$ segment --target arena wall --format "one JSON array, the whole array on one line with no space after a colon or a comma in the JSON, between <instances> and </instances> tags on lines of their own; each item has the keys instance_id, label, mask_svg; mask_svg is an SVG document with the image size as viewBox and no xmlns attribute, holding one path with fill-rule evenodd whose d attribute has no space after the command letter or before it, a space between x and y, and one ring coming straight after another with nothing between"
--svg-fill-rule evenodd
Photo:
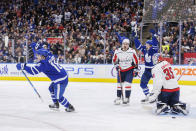
<instances>
[{"instance_id":1,"label":"arena wall","mask_svg":"<svg viewBox=\"0 0 196 131\"><path fill-rule=\"evenodd\" d=\"M116 80L116 75L117 73L113 65L105 65L85 64L60 64L67 70L69 77L69 81L72 82L105 82L114 83L118 80ZM179 82L180 85L196 85L196 66L173 66L177 78L179 78L182 73L184 74L181 78ZM16 70L16 64L2 63L0 65L0 80L16 81L24 81L26 80L21 71ZM34 76L29 74L28 75L29 79L32 81L51 81L42 73L39 74ZM140 77L135 77L135 78L132 83L140 83ZM142 75L144 69L144 65L140 65L141 69L141 71L139 75L140 76ZM152 84L152 80L151 79L150 84ZM27 64L30 65L34 65L32 64Z\"/></svg>"}]
</instances>

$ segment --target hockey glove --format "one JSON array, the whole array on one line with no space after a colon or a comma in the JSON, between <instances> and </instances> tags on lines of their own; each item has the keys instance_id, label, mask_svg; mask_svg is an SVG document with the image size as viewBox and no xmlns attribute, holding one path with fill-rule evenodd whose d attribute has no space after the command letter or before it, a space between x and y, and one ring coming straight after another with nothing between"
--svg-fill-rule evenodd
<instances>
[{"instance_id":1,"label":"hockey glove","mask_svg":"<svg viewBox=\"0 0 196 131\"><path fill-rule=\"evenodd\" d=\"M18 63L16 66L17 70L23 70L26 65L26 63Z\"/></svg>"},{"instance_id":2,"label":"hockey glove","mask_svg":"<svg viewBox=\"0 0 196 131\"><path fill-rule=\"evenodd\" d=\"M133 77L137 77L139 73L140 72L134 71L133 73Z\"/></svg>"},{"instance_id":3,"label":"hockey glove","mask_svg":"<svg viewBox=\"0 0 196 131\"><path fill-rule=\"evenodd\" d=\"M139 74L141 67L138 67L138 65L136 66L135 67L133 71L133 77L137 77Z\"/></svg>"}]
</instances>

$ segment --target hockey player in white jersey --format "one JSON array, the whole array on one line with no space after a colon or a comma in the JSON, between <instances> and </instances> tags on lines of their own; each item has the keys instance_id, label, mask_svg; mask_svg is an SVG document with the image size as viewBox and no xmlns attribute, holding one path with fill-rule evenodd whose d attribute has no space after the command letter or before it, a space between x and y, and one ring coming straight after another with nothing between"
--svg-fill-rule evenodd
<instances>
[{"instance_id":1,"label":"hockey player in white jersey","mask_svg":"<svg viewBox=\"0 0 196 131\"><path fill-rule=\"evenodd\" d=\"M155 102L156 100L156 107L155 112L158 116L158 114L171 112L176 114L181 113L182 113L185 115L187 115L189 113L187 104L183 103L182 104L179 100L180 92L180 87L179 87L177 79L171 66L167 61L162 61L162 59L161 55L157 53L153 55L153 62L155 66L154 67L152 70L153 80L153 86L152 95L148 98L148 102L151 103Z\"/></svg>"},{"instance_id":2,"label":"hockey player in white jersey","mask_svg":"<svg viewBox=\"0 0 196 131\"><path fill-rule=\"evenodd\" d=\"M114 102L117 105L121 104L123 101L123 104L128 104L131 92L131 85L133 78L134 73L134 69L137 68L138 64L138 59L135 50L129 47L130 41L129 39L125 37L121 37L119 40L122 45L121 48L116 49L113 58L113 64L116 66L117 70L117 97ZM123 92L123 87L125 90L125 97L124 99ZM120 37L119 35L118 37Z\"/></svg>"}]
</instances>

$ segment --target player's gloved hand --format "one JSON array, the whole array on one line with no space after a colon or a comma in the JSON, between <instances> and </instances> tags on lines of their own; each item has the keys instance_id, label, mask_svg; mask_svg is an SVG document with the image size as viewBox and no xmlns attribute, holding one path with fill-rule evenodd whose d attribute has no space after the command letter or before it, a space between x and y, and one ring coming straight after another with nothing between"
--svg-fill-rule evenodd
<instances>
[{"instance_id":1,"label":"player's gloved hand","mask_svg":"<svg viewBox=\"0 0 196 131\"><path fill-rule=\"evenodd\" d=\"M135 71L133 71L133 77L137 77L138 76L139 72Z\"/></svg>"},{"instance_id":2,"label":"player's gloved hand","mask_svg":"<svg viewBox=\"0 0 196 131\"><path fill-rule=\"evenodd\" d=\"M133 71L133 76L136 77L138 76L141 68L142 67L138 67L138 65L136 65Z\"/></svg>"},{"instance_id":3,"label":"player's gloved hand","mask_svg":"<svg viewBox=\"0 0 196 131\"><path fill-rule=\"evenodd\" d=\"M152 29L151 28L149 32L153 34L151 35L155 35L156 31L155 33L155 30Z\"/></svg>"},{"instance_id":4,"label":"player's gloved hand","mask_svg":"<svg viewBox=\"0 0 196 131\"><path fill-rule=\"evenodd\" d=\"M16 66L17 70L23 70L26 65L26 63L18 63Z\"/></svg>"}]
</instances>

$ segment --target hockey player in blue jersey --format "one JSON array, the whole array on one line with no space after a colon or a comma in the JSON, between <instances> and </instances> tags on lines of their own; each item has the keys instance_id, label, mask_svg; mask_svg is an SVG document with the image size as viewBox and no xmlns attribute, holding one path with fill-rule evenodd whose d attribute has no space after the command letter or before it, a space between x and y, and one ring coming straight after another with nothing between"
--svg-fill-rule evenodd
<instances>
[{"instance_id":1,"label":"hockey player in blue jersey","mask_svg":"<svg viewBox=\"0 0 196 131\"><path fill-rule=\"evenodd\" d=\"M132 34L134 38L135 47L139 50L143 52L144 56L145 66L145 70L141 78L140 86L143 90L144 93L146 97L145 99L141 101L142 103L146 101L148 98L150 94L149 93L149 89L147 85L152 76L151 71L154 66L152 59L152 56L156 53L157 53L159 48L158 47L159 42L158 41L155 35L155 32L152 28L150 31L152 34L152 40L148 40L146 41L146 45L142 45L140 41L139 42L138 37L135 36L135 32L132 33Z\"/></svg>"},{"instance_id":2,"label":"hockey player in blue jersey","mask_svg":"<svg viewBox=\"0 0 196 131\"><path fill-rule=\"evenodd\" d=\"M27 64L18 63L16 66L18 70L24 70L29 73L33 75L40 74L38 73L43 72L52 82L49 87L49 91L53 100L54 104L49 105L49 108L52 109L58 109L59 107L59 103L63 106L65 107L65 111L70 112L74 111L75 110L73 106L70 103L63 95L67 86L68 82L68 76L65 70L59 65L54 61L55 59L53 55L49 52L43 48L36 51L36 54L38 62L37 65L33 66L27 66Z\"/></svg>"}]
</instances>

